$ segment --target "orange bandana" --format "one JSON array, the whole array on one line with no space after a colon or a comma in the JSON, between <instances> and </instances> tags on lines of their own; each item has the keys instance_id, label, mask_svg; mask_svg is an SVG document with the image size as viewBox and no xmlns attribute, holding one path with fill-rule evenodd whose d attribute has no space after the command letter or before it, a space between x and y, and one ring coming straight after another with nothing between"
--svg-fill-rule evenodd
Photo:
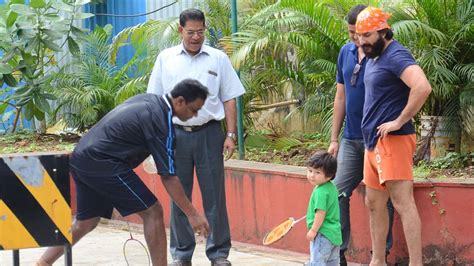
<instances>
[{"instance_id":1,"label":"orange bandana","mask_svg":"<svg viewBox=\"0 0 474 266\"><path fill-rule=\"evenodd\" d=\"M373 7L368 7L362 11L357 17L356 28L356 33L363 33L376 31L384 29L389 29L390 27L387 22L388 18L390 18L391 14L383 12L381 9Z\"/></svg>"}]
</instances>

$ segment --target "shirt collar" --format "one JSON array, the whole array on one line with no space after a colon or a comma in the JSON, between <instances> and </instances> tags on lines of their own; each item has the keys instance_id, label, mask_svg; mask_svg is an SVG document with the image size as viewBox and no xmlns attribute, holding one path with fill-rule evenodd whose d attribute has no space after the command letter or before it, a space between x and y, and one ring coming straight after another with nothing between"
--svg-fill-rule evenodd
<instances>
[{"instance_id":1,"label":"shirt collar","mask_svg":"<svg viewBox=\"0 0 474 266\"><path fill-rule=\"evenodd\" d=\"M177 53L178 55L183 54L190 55L186 50L184 47L184 44L182 42L178 45L178 49ZM209 47L207 45L203 44L200 51L195 56L202 54L210 55L209 49Z\"/></svg>"},{"instance_id":2,"label":"shirt collar","mask_svg":"<svg viewBox=\"0 0 474 266\"><path fill-rule=\"evenodd\" d=\"M350 44L350 48L349 49L352 53L356 53L357 51L357 47L352 41Z\"/></svg>"},{"instance_id":3,"label":"shirt collar","mask_svg":"<svg viewBox=\"0 0 474 266\"><path fill-rule=\"evenodd\" d=\"M173 111L173 109L171 103L171 95L169 94L165 94L163 95L162 96L162 97L164 101L167 105L170 110Z\"/></svg>"}]
</instances>

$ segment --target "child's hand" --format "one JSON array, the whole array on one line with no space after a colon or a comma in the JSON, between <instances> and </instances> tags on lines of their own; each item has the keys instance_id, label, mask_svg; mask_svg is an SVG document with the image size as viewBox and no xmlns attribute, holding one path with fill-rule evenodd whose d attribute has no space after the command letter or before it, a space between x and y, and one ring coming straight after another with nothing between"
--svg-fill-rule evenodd
<instances>
[{"instance_id":1,"label":"child's hand","mask_svg":"<svg viewBox=\"0 0 474 266\"><path fill-rule=\"evenodd\" d=\"M309 230L307 233L306 237L309 241L313 241L315 238L317 234L318 233L312 230Z\"/></svg>"}]
</instances>

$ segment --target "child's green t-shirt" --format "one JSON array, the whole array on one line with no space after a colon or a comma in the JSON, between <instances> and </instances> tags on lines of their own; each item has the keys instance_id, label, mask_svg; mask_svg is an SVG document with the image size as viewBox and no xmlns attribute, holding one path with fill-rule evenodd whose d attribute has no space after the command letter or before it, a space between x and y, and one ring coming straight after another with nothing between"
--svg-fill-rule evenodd
<instances>
[{"instance_id":1,"label":"child's green t-shirt","mask_svg":"<svg viewBox=\"0 0 474 266\"><path fill-rule=\"evenodd\" d=\"M341 232L339 208L338 197L338 191L335 185L330 181L329 181L314 188L308 205L307 215L306 219L308 230L312 227L314 220L316 210L321 210L326 211L326 215L324 220L318 232L322 234L327 238L335 245L342 245L342 237Z\"/></svg>"}]
</instances>

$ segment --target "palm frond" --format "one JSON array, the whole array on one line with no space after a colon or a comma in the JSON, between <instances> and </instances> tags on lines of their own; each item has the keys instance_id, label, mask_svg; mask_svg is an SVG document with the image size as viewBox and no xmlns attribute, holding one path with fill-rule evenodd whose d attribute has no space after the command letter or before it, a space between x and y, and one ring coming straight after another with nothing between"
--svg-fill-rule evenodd
<instances>
[{"instance_id":1,"label":"palm frond","mask_svg":"<svg viewBox=\"0 0 474 266\"><path fill-rule=\"evenodd\" d=\"M444 33L418 20L401 20L403 21L398 21L392 24L391 26L397 37L402 42L409 42L412 40L418 40L420 35L427 39L433 43L441 43L445 42L448 38Z\"/></svg>"},{"instance_id":2,"label":"palm frond","mask_svg":"<svg viewBox=\"0 0 474 266\"><path fill-rule=\"evenodd\" d=\"M474 63L471 63L467 64L458 64L454 66L453 71L462 79L468 82L474 82Z\"/></svg>"},{"instance_id":3,"label":"palm frond","mask_svg":"<svg viewBox=\"0 0 474 266\"><path fill-rule=\"evenodd\" d=\"M135 95L140 93L144 93L146 91L148 76L143 76L129 80L123 85L119 88L115 97L115 104L117 105L121 103L127 99Z\"/></svg>"}]
</instances>

